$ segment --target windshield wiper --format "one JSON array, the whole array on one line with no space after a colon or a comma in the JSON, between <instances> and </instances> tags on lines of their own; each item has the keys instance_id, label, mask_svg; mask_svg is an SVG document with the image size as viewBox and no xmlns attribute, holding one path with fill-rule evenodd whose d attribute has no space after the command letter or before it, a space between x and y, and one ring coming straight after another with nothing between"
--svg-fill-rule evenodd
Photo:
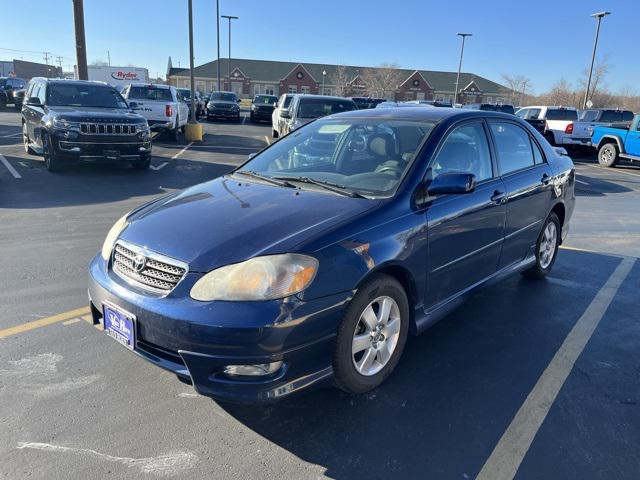
<instances>
[{"instance_id":1,"label":"windshield wiper","mask_svg":"<svg viewBox=\"0 0 640 480\"><path fill-rule=\"evenodd\" d=\"M291 188L297 188L295 185L289 182L284 179L280 179L276 177L267 176L254 171L248 170L239 170L231 173L236 174L243 175L259 179L272 184L279 186Z\"/></svg>"},{"instance_id":2,"label":"windshield wiper","mask_svg":"<svg viewBox=\"0 0 640 480\"><path fill-rule=\"evenodd\" d=\"M341 185L334 183L326 181L318 180L308 177L301 177L282 176L278 177L270 177L279 180L285 180L298 181L298 182L316 185L330 191L354 198L368 198L357 191L347 190L346 186Z\"/></svg>"}]
</instances>

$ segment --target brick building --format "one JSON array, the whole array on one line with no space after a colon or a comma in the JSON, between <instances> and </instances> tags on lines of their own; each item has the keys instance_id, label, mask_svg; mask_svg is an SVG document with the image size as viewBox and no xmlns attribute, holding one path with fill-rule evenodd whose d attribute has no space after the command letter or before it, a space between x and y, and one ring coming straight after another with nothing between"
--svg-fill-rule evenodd
<instances>
[{"instance_id":1,"label":"brick building","mask_svg":"<svg viewBox=\"0 0 640 480\"><path fill-rule=\"evenodd\" d=\"M220 59L221 89L236 92L240 98L250 98L257 94L307 93L320 94L324 85L325 94L334 95L357 96L367 94L379 96L367 83L375 75L376 67L345 66L232 58L229 64L227 59ZM453 101L456 79L456 72L397 69L397 74L393 75L394 85L383 95L389 99L396 100L430 100ZM458 103L474 103L478 102L501 103L509 96L509 90L504 86L475 74L465 72L460 75ZM195 88L202 92L209 92L217 88L217 64L215 60L194 68ZM167 71L167 82L175 86L188 88L190 84L189 69L173 68L170 59Z\"/></svg>"},{"instance_id":2,"label":"brick building","mask_svg":"<svg viewBox=\"0 0 640 480\"><path fill-rule=\"evenodd\" d=\"M13 61L0 61L0 76L14 76L28 80L34 77L41 77L58 78L63 76L62 68L51 65L14 59Z\"/></svg>"}]
</instances>

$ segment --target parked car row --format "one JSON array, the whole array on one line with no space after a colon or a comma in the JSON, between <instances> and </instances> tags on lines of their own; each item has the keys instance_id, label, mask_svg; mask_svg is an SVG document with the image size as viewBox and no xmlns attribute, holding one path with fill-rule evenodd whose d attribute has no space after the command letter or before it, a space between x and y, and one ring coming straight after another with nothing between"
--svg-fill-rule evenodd
<instances>
[{"instance_id":1,"label":"parked car row","mask_svg":"<svg viewBox=\"0 0 640 480\"><path fill-rule=\"evenodd\" d=\"M273 137L276 138L287 134L316 119L329 115L352 110L358 110L356 103L352 100L348 98L332 96L299 94L293 94L287 108L278 108L276 121L272 118Z\"/></svg>"},{"instance_id":2,"label":"parked car row","mask_svg":"<svg viewBox=\"0 0 640 480\"><path fill-rule=\"evenodd\" d=\"M4 108L9 104L13 104L16 110L21 110L23 100L25 92L26 81L20 78L14 77L0 77L0 108Z\"/></svg>"}]
</instances>

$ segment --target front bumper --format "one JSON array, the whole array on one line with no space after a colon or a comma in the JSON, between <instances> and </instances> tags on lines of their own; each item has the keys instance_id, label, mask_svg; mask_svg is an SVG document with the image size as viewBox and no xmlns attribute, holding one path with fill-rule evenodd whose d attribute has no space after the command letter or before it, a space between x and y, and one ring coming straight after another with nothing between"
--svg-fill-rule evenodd
<instances>
[{"instance_id":1,"label":"front bumper","mask_svg":"<svg viewBox=\"0 0 640 480\"><path fill-rule=\"evenodd\" d=\"M257 403L274 401L305 388L329 381L332 377L331 359L336 332L352 293L347 292L306 302L298 300L254 302L199 302L189 298L189 291L201 274L189 273L168 296L160 298L139 290L114 274L98 254L91 263L89 269L89 295L94 323L102 323L102 304L107 301L136 316L136 340L134 352L146 360L191 382L197 392L216 399L240 403ZM230 365L249 365L271 363L282 361L282 367L272 374L259 377L232 377L224 374L224 367Z\"/></svg>"},{"instance_id":2,"label":"front bumper","mask_svg":"<svg viewBox=\"0 0 640 480\"><path fill-rule=\"evenodd\" d=\"M271 121L272 117L273 111L251 110L251 111L250 115L252 119L257 120L267 120Z\"/></svg>"},{"instance_id":3,"label":"front bumper","mask_svg":"<svg viewBox=\"0 0 640 480\"><path fill-rule=\"evenodd\" d=\"M233 109L211 108L207 108L207 117L212 118L240 118L240 110Z\"/></svg>"},{"instance_id":4,"label":"front bumper","mask_svg":"<svg viewBox=\"0 0 640 480\"><path fill-rule=\"evenodd\" d=\"M74 132L54 131L51 140L55 152L60 159L68 163L91 162L136 161L149 159L151 155L151 139L129 138L124 139L116 136L108 137L103 135L98 137L82 135L70 135Z\"/></svg>"}]
</instances>

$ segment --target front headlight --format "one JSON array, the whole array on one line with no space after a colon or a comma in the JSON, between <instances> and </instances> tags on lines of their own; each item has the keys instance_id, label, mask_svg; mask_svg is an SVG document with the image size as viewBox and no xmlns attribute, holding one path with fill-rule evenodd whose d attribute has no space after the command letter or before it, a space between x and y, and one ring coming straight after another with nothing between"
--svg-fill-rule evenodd
<instances>
[{"instance_id":1,"label":"front headlight","mask_svg":"<svg viewBox=\"0 0 640 480\"><path fill-rule=\"evenodd\" d=\"M71 122L65 119L53 118L52 121L52 126L55 128L63 129L68 130L79 130L79 123L77 122Z\"/></svg>"},{"instance_id":2,"label":"front headlight","mask_svg":"<svg viewBox=\"0 0 640 480\"><path fill-rule=\"evenodd\" d=\"M121 232L127 227L128 223L127 219L128 213L122 217L118 220L114 224L109 231L104 241L101 253L102 258L106 261L108 261L111 255L112 250L117 239Z\"/></svg>"},{"instance_id":3,"label":"front headlight","mask_svg":"<svg viewBox=\"0 0 640 480\"><path fill-rule=\"evenodd\" d=\"M258 257L236 264L225 266L212 271L205 275L195 283L190 292L191 297L196 300L203 301L223 300L228 301L254 301L278 299L299 293L308 287L314 278L318 267L318 261L314 258L299 254L281 254Z\"/></svg>"}]
</instances>

